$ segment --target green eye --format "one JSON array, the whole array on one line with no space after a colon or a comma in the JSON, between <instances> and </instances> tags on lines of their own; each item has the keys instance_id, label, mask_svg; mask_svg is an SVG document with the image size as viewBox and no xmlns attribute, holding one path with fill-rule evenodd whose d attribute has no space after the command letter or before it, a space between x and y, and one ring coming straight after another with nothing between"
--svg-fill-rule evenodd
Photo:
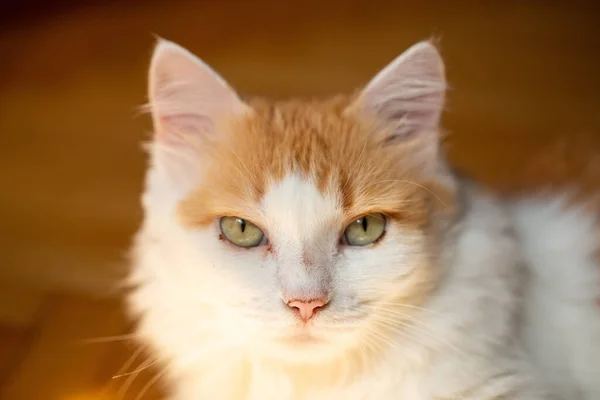
<instances>
[{"instance_id":1,"label":"green eye","mask_svg":"<svg viewBox=\"0 0 600 400\"><path fill-rule=\"evenodd\" d=\"M386 224L386 220L384 215L380 213L366 215L357 219L346 228L344 235L347 243L352 246L362 246L374 243L384 234Z\"/></svg>"},{"instance_id":2,"label":"green eye","mask_svg":"<svg viewBox=\"0 0 600 400\"><path fill-rule=\"evenodd\" d=\"M264 238L264 234L257 226L250 222L237 217L222 217L220 221L220 227L222 233L228 241L237 246L247 248L259 246Z\"/></svg>"}]
</instances>

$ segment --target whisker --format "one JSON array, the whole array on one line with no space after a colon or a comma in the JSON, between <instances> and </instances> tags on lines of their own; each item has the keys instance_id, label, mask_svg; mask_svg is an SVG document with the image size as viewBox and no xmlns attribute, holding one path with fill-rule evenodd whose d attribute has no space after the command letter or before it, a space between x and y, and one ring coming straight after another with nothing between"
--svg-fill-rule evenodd
<instances>
[{"instance_id":1,"label":"whisker","mask_svg":"<svg viewBox=\"0 0 600 400\"><path fill-rule=\"evenodd\" d=\"M404 355L413 360L417 359L415 356L408 353L406 348L400 347L399 343L395 342L389 338L373 329L374 328L367 327L367 331L372 335L374 335L374 339L379 339L380 345L385 344L391 348L395 350L399 351ZM382 354L385 353L385 349L382 350Z\"/></svg>"},{"instance_id":2,"label":"whisker","mask_svg":"<svg viewBox=\"0 0 600 400\"><path fill-rule=\"evenodd\" d=\"M163 368L163 370L155 375L142 389L138 395L136 396L135 400L141 400L143 397L154 384L160 380L167 372L167 368Z\"/></svg>"},{"instance_id":3,"label":"whisker","mask_svg":"<svg viewBox=\"0 0 600 400\"><path fill-rule=\"evenodd\" d=\"M441 312L424 307L410 304L393 302L378 302L379 304L384 305L395 306L412 309L429 313L446 319L451 322L455 323L458 325L462 325L458 320L447 315Z\"/></svg>"},{"instance_id":4,"label":"whisker","mask_svg":"<svg viewBox=\"0 0 600 400\"><path fill-rule=\"evenodd\" d=\"M465 323L460 321L445 314L440 312L425 308L417 306L411 305L401 305L407 308L417 309L416 310L428 312L454 324L459 327L465 325ZM493 344L502 344L502 342L496 338L485 338L486 343ZM389 312L394 312L390 310Z\"/></svg>"},{"instance_id":5,"label":"whisker","mask_svg":"<svg viewBox=\"0 0 600 400\"><path fill-rule=\"evenodd\" d=\"M419 323L425 328L418 327L412 324L390 318L378 321L382 325L398 333L403 332L407 334L412 333L412 331L416 331L415 333L423 335L436 343L445 345L459 353L466 355L466 353L455 345L448 341L441 338L436 334L422 321L410 318L411 322ZM419 343L425 345L420 337L417 339L413 339ZM394 326L395 323L401 326Z\"/></svg>"},{"instance_id":6,"label":"whisker","mask_svg":"<svg viewBox=\"0 0 600 400\"><path fill-rule=\"evenodd\" d=\"M149 358L142 364L142 367L135 372L130 375L125 381L117 393L117 399L123 400L129 389L135 380L145 368L150 366L154 361Z\"/></svg>"},{"instance_id":7,"label":"whisker","mask_svg":"<svg viewBox=\"0 0 600 400\"><path fill-rule=\"evenodd\" d=\"M232 149L228 147L228 149L237 159L241 165L246 171L248 175L241 174L243 175L248 179L258 186L258 182L256 177L254 176L250 170L242 160L240 156ZM241 173L242 173L239 169L237 170Z\"/></svg>"},{"instance_id":8,"label":"whisker","mask_svg":"<svg viewBox=\"0 0 600 400\"><path fill-rule=\"evenodd\" d=\"M123 376L120 374L123 374L135 361L143 352L145 348L145 346L139 346L137 350L132 354L124 364L117 372L112 378L113 379L114 379L118 376Z\"/></svg>"},{"instance_id":9,"label":"whisker","mask_svg":"<svg viewBox=\"0 0 600 400\"><path fill-rule=\"evenodd\" d=\"M151 362L144 366L134 370L130 372L124 373L119 374L112 377L112 379L116 379L133 374L139 373L148 368L149 368L154 365L159 361L157 360L155 360Z\"/></svg>"},{"instance_id":10,"label":"whisker","mask_svg":"<svg viewBox=\"0 0 600 400\"><path fill-rule=\"evenodd\" d=\"M109 343L129 340L133 340L135 338L135 334L128 334L124 335L119 335L102 337L86 339L82 339L79 341L85 344L90 344Z\"/></svg>"},{"instance_id":11,"label":"whisker","mask_svg":"<svg viewBox=\"0 0 600 400\"><path fill-rule=\"evenodd\" d=\"M378 343L370 338L368 337L364 340L360 342L363 343L367 346L369 351L373 354L380 356L380 355L385 353L383 346L379 343ZM369 355L365 352L364 356L365 360L369 360ZM366 331L370 331L369 327Z\"/></svg>"},{"instance_id":12,"label":"whisker","mask_svg":"<svg viewBox=\"0 0 600 400\"><path fill-rule=\"evenodd\" d=\"M458 327L466 325L465 323L460 321L445 314L444 313L419 306L401 303L387 302L379 302L377 303L384 306L387 305L395 307L402 307L422 312L426 312L441 318L449 322L454 324ZM408 315L397 310L393 310L385 307L378 307L371 305L364 305L365 307L369 307L373 309L383 310L383 311L393 315L398 315L401 317L407 317ZM425 327L433 334L429 325L425 322L413 315L410 316L412 321L418 321L419 324ZM502 341L495 338L485 338L487 344L502 344Z\"/></svg>"},{"instance_id":13,"label":"whisker","mask_svg":"<svg viewBox=\"0 0 600 400\"><path fill-rule=\"evenodd\" d=\"M369 137L365 135L365 139L363 147L359 156L354 164L355 165L361 165L360 162L361 161L364 154L367 146L369 142Z\"/></svg>"}]
</instances>

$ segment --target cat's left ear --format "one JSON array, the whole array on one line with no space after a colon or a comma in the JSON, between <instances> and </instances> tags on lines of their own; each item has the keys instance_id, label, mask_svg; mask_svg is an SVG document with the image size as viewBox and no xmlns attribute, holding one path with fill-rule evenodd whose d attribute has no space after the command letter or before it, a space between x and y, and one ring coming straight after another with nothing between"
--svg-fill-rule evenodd
<instances>
[{"instance_id":1,"label":"cat's left ear","mask_svg":"<svg viewBox=\"0 0 600 400\"><path fill-rule=\"evenodd\" d=\"M437 49L432 43L426 41L418 43L407 50L376 75L365 87L351 108L372 117L386 128L385 135L381 140L390 145L397 143L411 145L421 162L426 163L439 157L440 119L445 99L446 83L443 61Z\"/></svg>"}]
</instances>

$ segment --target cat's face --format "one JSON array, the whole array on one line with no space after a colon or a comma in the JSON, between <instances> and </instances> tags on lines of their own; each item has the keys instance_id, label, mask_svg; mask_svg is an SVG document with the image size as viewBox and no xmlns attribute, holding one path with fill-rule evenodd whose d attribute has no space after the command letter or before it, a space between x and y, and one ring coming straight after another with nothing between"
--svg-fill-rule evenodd
<instances>
[{"instance_id":1,"label":"cat's face","mask_svg":"<svg viewBox=\"0 0 600 400\"><path fill-rule=\"evenodd\" d=\"M379 74L359 96L324 101L271 103L259 101L244 104L216 74L190 54L170 42L159 43L151 70L151 105L156 128L151 175L145 197L147 226L170 260L160 275L175 287L176 307L184 308L188 318L175 323L190 337L206 337L207 329L248 351L292 361L308 361L335 356L351 349L376 352L387 346L386 337L399 331L435 284L439 273L434 266L442 220L452 201L451 184L441 166L437 148L437 126L443 99L444 81L436 50L429 44L417 45Z\"/></svg>"}]
</instances>

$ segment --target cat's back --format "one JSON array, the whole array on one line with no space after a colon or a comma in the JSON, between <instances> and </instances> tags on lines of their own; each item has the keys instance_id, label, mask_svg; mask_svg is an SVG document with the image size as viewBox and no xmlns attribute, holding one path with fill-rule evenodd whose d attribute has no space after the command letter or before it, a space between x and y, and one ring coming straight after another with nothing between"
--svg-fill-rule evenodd
<instances>
[{"instance_id":1,"label":"cat's back","mask_svg":"<svg viewBox=\"0 0 600 400\"><path fill-rule=\"evenodd\" d=\"M545 379L562 398L587 400L600 399L600 295L600 150L586 142L556 142L533 157L528 166L523 170L510 202L510 209L529 272L524 299L523 338L526 348L544 375Z\"/></svg>"}]
</instances>

